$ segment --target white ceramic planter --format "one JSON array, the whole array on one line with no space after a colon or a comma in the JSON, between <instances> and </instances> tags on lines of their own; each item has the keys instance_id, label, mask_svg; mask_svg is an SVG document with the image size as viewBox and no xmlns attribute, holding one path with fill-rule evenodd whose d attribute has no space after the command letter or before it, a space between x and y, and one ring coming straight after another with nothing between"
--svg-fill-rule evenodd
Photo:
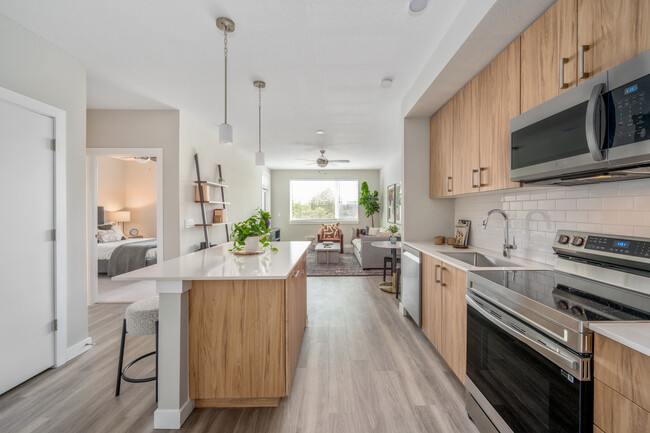
<instances>
[{"instance_id":1,"label":"white ceramic planter","mask_svg":"<svg viewBox=\"0 0 650 433\"><path fill-rule=\"evenodd\" d=\"M255 252L259 250L260 241L260 236L250 236L246 238L244 245L244 251L247 252Z\"/></svg>"}]
</instances>

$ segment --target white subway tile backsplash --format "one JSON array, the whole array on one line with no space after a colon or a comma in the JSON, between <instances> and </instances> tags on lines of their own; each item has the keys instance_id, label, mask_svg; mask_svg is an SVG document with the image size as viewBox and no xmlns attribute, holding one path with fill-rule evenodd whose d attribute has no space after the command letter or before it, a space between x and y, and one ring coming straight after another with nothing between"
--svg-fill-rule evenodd
<instances>
[{"instance_id":1,"label":"white subway tile backsplash","mask_svg":"<svg viewBox=\"0 0 650 433\"><path fill-rule=\"evenodd\" d=\"M556 258L552 250L552 244L557 230L575 230L599 232L623 236L650 237L650 179L644 180L597 184L585 186L536 188L520 191L510 191L500 194L492 194L462 197L455 200L455 219L466 218L472 219L472 228L470 236L470 244L501 253L501 245L503 241L503 221L496 221L496 215L491 219L487 231L481 228L482 221L488 210L495 208L502 208L508 213L510 220L510 234L515 237L518 249L511 253L515 256L553 265Z\"/></svg>"}]
</instances>

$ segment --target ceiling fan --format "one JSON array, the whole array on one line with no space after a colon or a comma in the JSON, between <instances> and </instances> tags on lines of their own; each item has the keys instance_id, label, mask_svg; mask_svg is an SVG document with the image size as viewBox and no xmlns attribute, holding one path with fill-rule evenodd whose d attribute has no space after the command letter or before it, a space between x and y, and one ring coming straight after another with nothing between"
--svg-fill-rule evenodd
<instances>
[{"instance_id":1,"label":"ceiling fan","mask_svg":"<svg viewBox=\"0 0 650 433\"><path fill-rule=\"evenodd\" d=\"M316 165L321 168L325 168L326 167L330 164L334 165L344 163L348 163L351 161L347 160L330 160L326 157L325 156L325 150L320 150L321 156L317 158L315 162L311 162L311 163L306 165ZM311 160L298 158L299 160L308 161L313 161Z\"/></svg>"}]
</instances>

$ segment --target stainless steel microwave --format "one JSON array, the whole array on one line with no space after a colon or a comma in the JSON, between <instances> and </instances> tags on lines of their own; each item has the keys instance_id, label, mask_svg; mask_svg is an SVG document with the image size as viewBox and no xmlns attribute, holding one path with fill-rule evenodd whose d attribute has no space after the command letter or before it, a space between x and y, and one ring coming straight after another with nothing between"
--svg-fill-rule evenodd
<instances>
[{"instance_id":1,"label":"stainless steel microwave","mask_svg":"<svg viewBox=\"0 0 650 433\"><path fill-rule=\"evenodd\" d=\"M511 180L528 183L559 184L565 185L644 178L650 177L650 50L539 106L511 120L510 124L511 142Z\"/></svg>"}]
</instances>

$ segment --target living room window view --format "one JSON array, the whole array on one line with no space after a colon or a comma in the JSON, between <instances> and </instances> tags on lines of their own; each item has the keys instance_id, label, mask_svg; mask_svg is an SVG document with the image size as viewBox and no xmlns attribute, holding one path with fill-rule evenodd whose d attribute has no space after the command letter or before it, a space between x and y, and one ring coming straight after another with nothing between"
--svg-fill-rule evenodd
<instances>
[{"instance_id":1,"label":"living room window view","mask_svg":"<svg viewBox=\"0 0 650 433\"><path fill-rule=\"evenodd\" d=\"M0 5L0 187L3 246L0 250L0 433L208 433L650 433L650 0L222 0L109 2L69 0L1 0Z\"/></svg>"}]
</instances>

